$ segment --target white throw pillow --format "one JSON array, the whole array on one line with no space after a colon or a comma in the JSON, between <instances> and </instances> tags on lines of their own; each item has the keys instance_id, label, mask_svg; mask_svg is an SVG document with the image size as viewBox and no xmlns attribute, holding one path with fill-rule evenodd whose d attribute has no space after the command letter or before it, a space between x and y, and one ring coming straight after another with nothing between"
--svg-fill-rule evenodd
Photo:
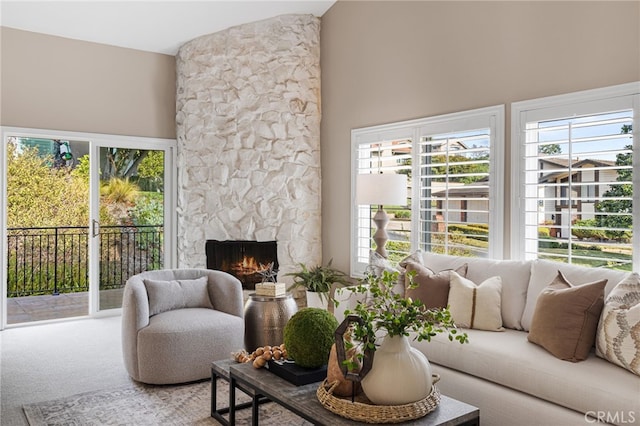
<instances>
[{"instance_id":1,"label":"white throw pillow","mask_svg":"<svg viewBox=\"0 0 640 426\"><path fill-rule=\"evenodd\" d=\"M502 282L501 277L497 276L492 277L477 285L472 281L459 275L454 270L450 276L450 287L448 303L451 314L454 321L459 327L493 331L503 331L501 311L501 302Z\"/></svg>"},{"instance_id":2,"label":"white throw pillow","mask_svg":"<svg viewBox=\"0 0 640 426\"><path fill-rule=\"evenodd\" d=\"M403 259L399 262L397 268L393 267L392 263L374 250L370 250L369 261L366 272L379 277L385 271L392 273L397 272L399 273L398 280L391 291L404 297L405 291L405 270L407 262L414 262L423 265L423 254L422 250L418 249Z\"/></svg>"},{"instance_id":3,"label":"white throw pillow","mask_svg":"<svg viewBox=\"0 0 640 426\"><path fill-rule=\"evenodd\" d=\"M369 263L366 272L370 273L376 276L382 276L383 272L386 271L393 273L399 271L395 268L394 268L390 261L375 251L370 249L369 259Z\"/></svg>"},{"instance_id":4,"label":"white throw pillow","mask_svg":"<svg viewBox=\"0 0 640 426\"><path fill-rule=\"evenodd\" d=\"M554 280L559 270L571 283L586 283L604 279L609 280L604 293L605 299L616 283L622 280L628 273L621 271L611 270L600 268L591 268L587 267L561 263L542 259L536 259L532 264L530 283L527 292L526 303L522 318L522 326L524 330L529 331L531 326L533 315L538 297L548 284Z\"/></svg>"},{"instance_id":5,"label":"white throw pillow","mask_svg":"<svg viewBox=\"0 0 640 426\"><path fill-rule=\"evenodd\" d=\"M596 336L596 355L624 368L640 376L640 274L632 273L615 287L606 299L600 319Z\"/></svg>"},{"instance_id":6,"label":"white throw pillow","mask_svg":"<svg viewBox=\"0 0 640 426\"><path fill-rule=\"evenodd\" d=\"M523 329L521 322L524 310L530 278L532 261L502 260L483 258L471 258L437 254L425 252L424 256L424 265L432 270L437 271L452 269L456 269L463 264L468 264L468 271L465 277L477 283L485 280L494 276L500 276L502 280L502 319L504 327L519 330Z\"/></svg>"},{"instance_id":7,"label":"white throw pillow","mask_svg":"<svg viewBox=\"0 0 640 426\"><path fill-rule=\"evenodd\" d=\"M204 308L213 309L208 292L208 277L204 276L196 279L189 279L166 281L162 281L147 279L143 280L146 288L149 302L149 316L172 310L187 308Z\"/></svg>"}]
</instances>

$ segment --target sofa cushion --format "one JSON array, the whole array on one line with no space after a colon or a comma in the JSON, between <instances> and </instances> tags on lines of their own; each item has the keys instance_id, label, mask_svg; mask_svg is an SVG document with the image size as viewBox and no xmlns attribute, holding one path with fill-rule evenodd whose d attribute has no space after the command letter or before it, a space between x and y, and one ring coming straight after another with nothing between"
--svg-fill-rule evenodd
<instances>
[{"instance_id":1,"label":"sofa cushion","mask_svg":"<svg viewBox=\"0 0 640 426\"><path fill-rule=\"evenodd\" d=\"M144 282L149 300L149 316L172 310L186 308L204 308L213 309L210 299L207 287L208 283L208 277L204 276L196 279L186 279L166 281L161 281L148 279L144 279Z\"/></svg>"},{"instance_id":2,"label":"sofa cushion","mask_svg":"<svg viewBox=\"0 0 640 426\"><path fill-rule=\"evenodd\" d=\"M554 357L542 348L527 341L526 332L505 329L503 333L497 333L480 330L466 330L470 343L461 345L456 342L449 341L445 333L434 336L430 342L411 340L411 345L419 349L428 357L434 372L439 373L438 364L466 373L582 413L603 411L628 416L631 408L638 407L638 396L640 392L640 381L637 376L602 359L592 355L585 361L578 363L568 363ZM447 381L447 376L441 374L441 382Z\"/></svg>"},{"instance_id":3,"label":"sofa cushion","mask_svg":"<svg viewBox=\"0 0 640 426\"><path fill-rule=\"evenodd\" d=\"M591 282L602 279L608 280L604 293L605 298L617 283L624 279L628 272L619 271L600 268L591 268L538 259L532 262L530 283L528 287L526 298L526 303L521 322L523 329L529 331L538 296L542 291L557 275L560 270L568 280L573 283L584 283Z\"/></svg>"},{"instance_id":4,"label":"sofa cushion","mask_svg":"<svg viewBox=\"0 0 640 426\"><path fill-rule=\"evenodd\" d=\"M502 280L502 300L501 304L503 327L515 329L523 329L521 321L525 305L532 261L501 260L461 257L428 253L424 253L424 264L432 270L437 271L448 269L455 269L466 263L468 264L468 271L466 277L476 283L480 283L493 276L500 276Z\"/></svg>"},{"instance_id":5,"label":"sofa cushion","mask_svg":"<svg viewBox=\"0 0 640 426\"><path fill-rule=\"evenodd\" d=\"M416 271L413 280L417 287L411 289L406 287L409 281L408 276L405 276L405 297L410 297L415 300L419 300L424 304L426 309L437 308L445 308L448 303L450 284L451 269L441 271L437 273L427 267L412 261L407 261L405 267L407 272ZM465 264L455 270L461 277L466 277L467 269L467 264Z\"/></svg>"},{"instance_id":6,"label":"sofa cushion","mask_svg":"<svg viewBox=\"0 0 640 426\"><path fill-rule=\"evenodd\" d=\"M539 296L528 336L528 340L543 347L555 356L563 360L574 362L586 359L594 343L598 321L603 307L604 291L607 279L575 286L568 281L562 273L558 272L557 276Z\"/></svg>"},{"instance_id":7,"label":"sofa cushion","mask_svg":"<svg viewBox=\"0 0 640 426\"><path fill-rule=\"evenodd\" d=\"M596 336L596 355L601 357L640 376L640 274L632 273L613 289L605 301Z\"/></svg>"},{"instance_id":8,"label":"sofa cushion","mask_svg":"<svg viewBox=\"0 0 640 426\"><path fill-rule=\"evenodd\" d=\"M488 279L477 285L472 281L463 277L453 270L450 274L451 278L448 303L451 315L456 325L460 327L486 330L493 331L502 331L501 302L501 277L497 276Z\"/></svg>"}]
</instances>

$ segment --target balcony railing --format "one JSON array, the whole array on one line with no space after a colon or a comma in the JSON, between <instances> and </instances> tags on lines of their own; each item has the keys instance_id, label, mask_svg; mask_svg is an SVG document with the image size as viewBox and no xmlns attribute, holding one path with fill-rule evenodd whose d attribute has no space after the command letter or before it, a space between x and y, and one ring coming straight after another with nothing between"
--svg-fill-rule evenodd
<instances>
[{"instance_id":1,"label":"balcony railing","mask_svg":"<svg viewBox=\"0 0 640 426\"><path fill-rule=\"evenodd\" d=\"M89 283L88 274L89 254L88 245L89 231L88 227L70 227L7 228L8 258L7 269L8 297L54 294L88 291ZM100 226L99 269L99 284L101 290L121 288L130 276L147 270L160 269L163 264L163 225L144 225L140 226Z\"/></svg>"}]
</instances>

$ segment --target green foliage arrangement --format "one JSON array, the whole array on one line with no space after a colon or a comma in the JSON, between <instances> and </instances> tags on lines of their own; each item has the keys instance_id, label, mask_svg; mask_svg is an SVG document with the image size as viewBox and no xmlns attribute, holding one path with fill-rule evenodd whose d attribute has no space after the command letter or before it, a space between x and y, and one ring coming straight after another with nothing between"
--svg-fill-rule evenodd
<instances>
[{"instance_id":1,"label":"green foliage arrangement","mask_svg":"<svg viewBox=\"0 0 640 426\"><path fill-rule=\"evenodd\" d=\"M306 368L317 368L328 363L331 347L335 341L334 334L338 324L337 320L331 313L324 309L316 308L303 308L292 316L285 326L283 333L283 338L289 357L293 359L297 365Z\"/></svg>"},{"instance_id":2,"label":"green foliage arrangement","mask_svg":"<svg viewBox=\"0 0 640 426\"><path fill-rule=\"evenodd\" d=\"M457 341L462 344L468 342L467 333L459 332L452 318L448 308L434 309L426 309L421 301L403 297L392 290L397 281L400 273L385 271L381 276L368 275L352 290L359 294L370 294L365 301L358 301L353 311L346 310L345 315L353 314L357 315L363 320L363 324L353 323L353 339L361 344L363 349L375 350L376 332L383 330L390 336L410 336L410 332L416 332L414 338L420 341L424 340L429 341L437 334L446 332L450 341ZM418 286L413 280L414 272L406 274L409 278L408 288L412 289Z\"/></svg>"},{"instance_id":3,"label":"green foliage arrangement","mask_svg":"<svg viewBox=\"0 0 640 426\"><path fill-rule=\"evenodd\" d=\"M299 264L300 270L296 272L285 274L294 277L294 282L287 290L291 290L297 287L302 287L311 292L319 293L321 298L327 297L334 282L343 286L350 284L348 277L345 273L331 266L333 258L324 266L320 265L309 268L303 264Z\"/></svg>"}]
</instances>

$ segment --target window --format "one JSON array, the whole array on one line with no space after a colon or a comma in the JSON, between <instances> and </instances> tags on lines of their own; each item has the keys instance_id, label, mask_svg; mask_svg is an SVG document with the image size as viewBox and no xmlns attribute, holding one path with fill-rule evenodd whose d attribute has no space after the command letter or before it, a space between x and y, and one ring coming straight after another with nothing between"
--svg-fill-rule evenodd
<instances>
[{"instance_id":1,"label":"window","mask_svg":"<svg viewBox=\"0 0 640 426\"><path fill-rule=\"evenodd\" d=\"M512 117L514 121L512 163L514 190L518 193L512 208L512 257L528 259L541 258L586 266L601 267L625 270L637 270L639 258L633 259L633 248L638 248L638 236L633 233L633 223L638 223L638 209L634 212L633 206L638 203L638 195L633 193L633 185L639 178L633 174L634 153L639 147L633 136L637 126L640 103L640 84L635 83L625 85L512 104Z\"/></svg>"},{"instance_id":2,"label":"window","mask_svg":"<svg viewBox=\"0 0 640 426\"><path fill-rule=\"evenodd\" d=\"M498 106L465 112L353 130L352 135L352 197L354 206L352 213L352 274L358 275L363 273L368 263L370 250L376 249L372 237L377 228L373 219L378 206L356 205L357 198L355 181L358 174L381 173L399 173L408 175L408 196L406 206L383 206L391 218L387 226L389 237L386 247L390 261L397 261L418 248L427 251L476 257L502 258L502 231L501 222L503 207L503 153L504 106Z\"/></svg>"}]
</instances>

